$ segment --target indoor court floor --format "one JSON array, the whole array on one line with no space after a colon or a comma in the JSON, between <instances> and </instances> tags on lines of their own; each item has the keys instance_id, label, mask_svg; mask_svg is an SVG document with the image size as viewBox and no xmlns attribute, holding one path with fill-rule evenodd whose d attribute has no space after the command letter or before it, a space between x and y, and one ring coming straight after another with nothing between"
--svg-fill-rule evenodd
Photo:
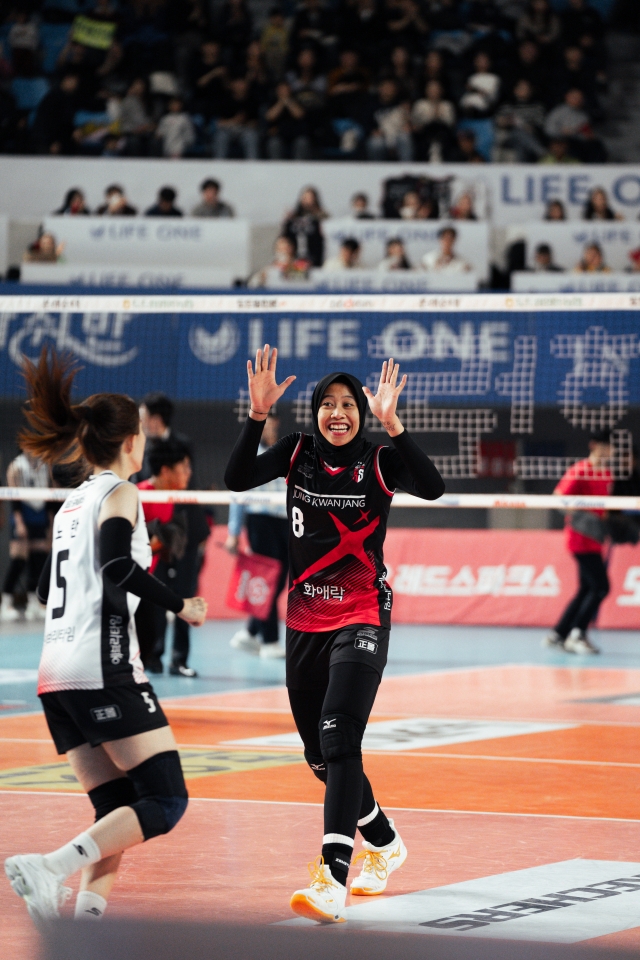
<instances>
[{"instance_id":1,"label":"indoor court floor","mask_svg":"<svg viewBox=\"0 0 640 960\"><path fill-rule=\"evenodd\" d=\"M627 632L595 632L604 655L586 659L541 648L539 629L395 626L392 631L390 658L365 741L365 767L379 802L394 818L410 853L404 867L391 877L385 897L349 899L350 928L564 943L589 942L615 952L615 946L640 947L640 634ZM110 917L147 917L304 924L289 912L288 897L307 880L307 864L321 851L323 787L305 766L288 706L282 661L263 661L231 650L228 642L238 623L211 622L195 633L192 664L201 674L195 679L152 677L180 745L191 801L187 814L173 833L127 853L109 908ZM0 827L2 855L56 848L89 823L92 812L63 758L56 757L34 692L41 632L26 624L0 629ZM36 937L24 908L3 877L0 883L0 957L35 957Z\"/></svg>"}]
</instances>

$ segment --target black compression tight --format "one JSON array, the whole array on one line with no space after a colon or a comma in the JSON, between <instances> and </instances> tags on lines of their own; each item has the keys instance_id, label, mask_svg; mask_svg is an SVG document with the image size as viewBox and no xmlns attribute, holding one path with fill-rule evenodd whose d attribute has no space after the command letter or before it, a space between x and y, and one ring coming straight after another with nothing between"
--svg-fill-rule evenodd
<instances>
[{"instance_id":1,"label":"black compression tight","mask_svg":"<svg viewBox=\"0 0 640 960\"><path fill-rule=\"evenodd\" d=\"M327 687L308 690L288 690L293 717L308 754L321 758L319 722L322 715L332 713L350 716L364 727L368 720L380 681L378 673L366 664L347 662L331 665ZM354 838L358 820L369 817L376 805L371 786L363 770L362 755L328 763L324 809L324 835L337 834Z\"/></svg>"}]
</instances>

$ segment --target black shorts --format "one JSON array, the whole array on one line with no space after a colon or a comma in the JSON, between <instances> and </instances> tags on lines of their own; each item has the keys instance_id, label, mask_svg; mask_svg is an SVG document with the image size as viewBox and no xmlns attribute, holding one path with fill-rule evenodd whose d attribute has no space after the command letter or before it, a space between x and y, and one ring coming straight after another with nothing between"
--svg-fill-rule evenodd
<instances>
[{"instance_id":1,"label":"black shorts","mask_svg":"<svg viewBox=\"0 0 640 960\"><path fill-rule=\"evenodd\" d=\"M94 690L67 690L40 694L47 724L59 755L88 742L93 747L105 742L113 741L167 726L168 722L151 684L130 683Z\"/></svg>"},{"instance_id":2,"label":"black shorts","mask_svg":"<svg viewBox=\"0 0 640 960\"><path fill-rule=\"evenodd\" d=\"M286 628L286 683L289 688L299 690L323 688L328 684L330 666L339 662L356 662L370 665L382 676L387 660L390 631L388 627L365 624L354 624L329 632L304 632Z\"/></svg>"}]
</instances>

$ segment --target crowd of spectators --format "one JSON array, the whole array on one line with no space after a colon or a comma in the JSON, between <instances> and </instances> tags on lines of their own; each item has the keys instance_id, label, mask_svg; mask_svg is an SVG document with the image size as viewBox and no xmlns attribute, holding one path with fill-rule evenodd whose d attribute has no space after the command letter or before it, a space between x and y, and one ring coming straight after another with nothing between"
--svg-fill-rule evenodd
<instances>
[{"instance_id":1,"label":"crowd of spectators","mask_svg":"<svg viewBox=\"0 0 640 960\"><path fill-rule=\"evenodd\" d=\"M602 116L601 96L607 85L605 24L589 0L570 0L557 12L551 0L302 0L264 8L265 17L254 16L244 0L103 0L18 0L1 3L0 110L0 152L19 153L226 158L420 160L480 163L489 161L558 163L603 162L608 156L593 127Z\"/></svg>"}]
</instances>

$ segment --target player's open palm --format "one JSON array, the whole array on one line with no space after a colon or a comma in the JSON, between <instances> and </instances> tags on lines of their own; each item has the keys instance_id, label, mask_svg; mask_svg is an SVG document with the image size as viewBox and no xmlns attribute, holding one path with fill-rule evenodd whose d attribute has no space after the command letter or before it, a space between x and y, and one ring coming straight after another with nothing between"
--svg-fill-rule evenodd
<instances>
[{"instance_id":1,"label":"player's open palm","mask_svg":"<svg viewBox=\"0 0 640 960\"><path fill-rule=\"evenodd\" d=\"M248 380L251 410L258 414L267 414L272 406L277 401L296 378L295 376L289 376L280 385L276 382L277 348L273 348L270 355L270 347L266 343L263 349L258 349L256 355L255 372L251 360L247 361Z\"/></svg>"},{"instance_id":2,"label":"player's open palm","mask_svg":"<svg viewBox=\"0 0 640 960\"><path fill-rule=\"evenodd\" d=\"M366 387L363 388L373 415L387 428L394 424L396 417L396 410L399 396L408 381L405 374L398 385L399 365L394 363L393 357L383 363L377 391L375 395Z\"/></svg>"}]
</instances>

